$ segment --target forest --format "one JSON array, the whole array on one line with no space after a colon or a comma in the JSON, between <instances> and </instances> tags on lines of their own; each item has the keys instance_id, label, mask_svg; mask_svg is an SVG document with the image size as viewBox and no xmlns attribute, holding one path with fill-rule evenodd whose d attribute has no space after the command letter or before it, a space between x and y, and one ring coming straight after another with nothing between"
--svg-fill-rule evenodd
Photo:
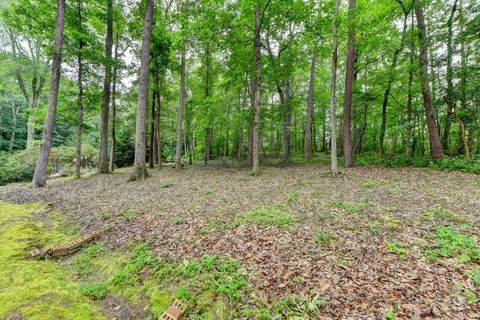
<instances>
[{"instance_id":1,"label":"forest","mask_svg":"<svg viewBox=\"0 0 480 320\"><path fill-rule=\"evenodd\" d=\"M480 2L473 0L5 0L0 2L0 244L0 319L151 319L163 317L197 319L332 319L357 318L394 319L480 319L480 93Z\"/></svg>"}]
</instances>

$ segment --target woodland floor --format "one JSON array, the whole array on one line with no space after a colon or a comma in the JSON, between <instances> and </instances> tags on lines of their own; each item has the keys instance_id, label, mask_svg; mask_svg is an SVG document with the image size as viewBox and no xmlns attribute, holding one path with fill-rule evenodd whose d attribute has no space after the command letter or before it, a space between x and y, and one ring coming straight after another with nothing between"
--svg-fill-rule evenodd
<instances>
[{"instance_id":1,"label":"woodland floor","mask_svg":"<svg viewBox=\"0 0 480 320\"><path fill-rule=\"evenodd\" d=\"M131 169L118 170L115 174L90 177L78 180L52 180L46 188L33 190L23 185L11 185L0 189L0 199L14 203L37 202L53 203L68 219L68 225L80 233L112 226L104 233L102 245L110 251L120 250L133 242L147 242L156 259L189 267L191 261L206 261L210 257L224 257L238 263L238 274L246 279L247 284L232 284L230 275L220 280L228 283L224 289L213 289L192 285L190 294L177 294L190 302L189 318L301 318L404 319L480 319L480 175L409 168L394 169L374 167L359 167L345 170L338 176L329 175L326 164L265 167L259 177L250 177L248 168L203 167L199 165L177 172L170 168L149 170L151 177L145 181L127 182ZM224 306L220 316L205 315L200 296L207 290L211 291L207 305L222 297ZM107 295L102 306L109 317L116 316L119 320L116 298ZM178 284L166 281L158 287L167 292ZM212 268L199 266L199 272L210 273ZM138 312L127 310L130 318L140 317ZM181 271L174 274L185 276L187 272ZM152 310L155 315L162 310Z\"/></svg>"}]
</instances>

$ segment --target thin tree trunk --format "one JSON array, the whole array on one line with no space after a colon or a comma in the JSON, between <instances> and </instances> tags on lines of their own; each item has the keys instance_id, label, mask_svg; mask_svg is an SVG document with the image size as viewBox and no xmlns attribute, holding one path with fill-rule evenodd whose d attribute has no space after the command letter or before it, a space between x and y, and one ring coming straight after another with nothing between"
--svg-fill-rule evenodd
<instances>
[{"instance_id":1,"label":"thin tree trunk","mask_svg":"<svg viewBox=\"0 0 480 320\"><path fill-rule=\"evenodd\" d=\"M162 107L161 94L161 88L160 77L158 73L156 73L155 76L155 87L157 108L155 120L156 142L157 146L156 148L157 152L158 164L159 169L161 169L162 165L162 156L161 129L161 111Z\"/></svg>"},{"instance_id":2,"label":"thin tree trunk","mask_svg":"<svg viewBox=\"0 0 480 320\"><path fill-rule=\"evenodd\" d=\"M12 129L9 147L9 152L13 152L16 137L17 123L17 117L19 109L19 107L14 104L16 103L12 102L11 104L12 118Z\"/></svg>"},{"instance_id":3,"label":"thin tree trunk","mask_svg":"<svg viewBox=\"0 0 480 320\"><path fill-rule=\"evenodd\" d=\"M108 150L108 135L109 113L109 109L111 93L112 68L111 64L113 41L113 0L108 0L107 13L107 30L105 44L105 75L103 87L103 94L101 112L100 146L99 149L100 154L99 158L98 173L109 173Z\"/></svg>"},{"instance_id":4,"label":"thin tree trunk","mask_svg":"<svg viewBox=\"0 0 480 320\"><path fill-rule=\"evenodd\" d=\"M314 95L315 73L317 55L314 51L311 58L311 64L310 75L309 88L307 100L306 121L305 128L304 151L304 156L306 160L310 159L311 155L311 149L312 143L311 139L312 129L312 117L314 102Z\"/></svg>"},{"instance_id":5,"label":"thin tree trunk","mask_svg":"<svg viewBox=\"0 0 480 320\"><path fill-rule=\"evenodd\" d=\"M82 52L84 43L82 38L79 41L77 60L78 67L77 82L78 91L77 102L77 116L76 139L76 150L75 173L75 178L80 178L81 174L81 153L82 141L81 141L83 121L83 78L82 80L83 72L83 61ZM82 31L82 16L81 1L78 1L78 7L79 27Z\"/></svg>"},{"instance_id":6,"label":"thin tree trunk","mask_svg":"<svg viewBox=\"0 0 480 320\"><path fill-rule=\"evenodd\" d=\"M292 94L290 80L285 80L285 109L286 107L284 118L283 134L284 150L284 162L289 162L290 158L291 150L291 129L292 109L291 102L292 98ZM296 129L295 132L295 138L294 140L296 144Z\"/></svg>"},{"instance_id":7,"label":"thin tree trunk","mask_svg":"<svg viewBox=\"0 0 480 320\"><path fill-rule=\"evenodd\" d=\"M336 174L338 173L337 154L337 139L336 116L336 92L337 70L338 55L337 40L337 19L339 8L339 0L335 0L335 6L333 18L332 29L333 38L332 49L332 68L330 100L330 118L331 140L331 169L332 173Z\"/></svg>"},{"instance_id":8,"label":"thin tree trunk","mask_svg":"<svg viewBox=\"0 0 480 320\"><path fill-rule=\"evenodd\" d=\"M177 170L182 170L181 156L182 158L182 138L183 134L182 130L183 120L183 114L185 107L186 94L185 81L186 73L185 75L186 61L185 44L184 42L181 54L180 77L180 92L178 112L177 125L177 132L176 151L175 166Z\"/></svg>"},{"instance_id":9,"label":"thin tree trunk","mask_svg":"<svg viewBox=\"0 0 480 320\"><path fill-rule=\"evenodd\" d=\"M345 81L345 97L344 106L343 129L343 152L345 160L344 165L345 167L349 167L353 166L353 161L351 137L352 106L352 99L355 70L355 30L356 0L349 0L349 10L348 14L351 25L348 32L348 42L347 61Z\"/></svg>"},{"instance_id":10,"label":"thin tree trunk","mask_svg":"<svg viewBox=\"0 0 480 320\"><path fill-rule=\"evenodd\" d=\"M205 98L207 105L207 116L210 117L209 112L209 108L210 100L209 102L210 92L210 79L211 61L210 42L208 41L206 46L205 55L205 64L206 68L205 81ZM205 139L204 156L204 160L205 166L208 162L210 157L210 143L211 145L210 137L212 128L210 128L210 119L208 119L206 128L205 129Z\"/></svg>"},{"instance_id":11,"label":"thin tree trunk","mask_svg":"<svg viewBox=\"0 0 480 320\"><path fill-rule=\"evenodd\" d=\"M110 157L109 165L109 169L112 173L115 169L115 164L116 142L116 97L117 89L116 91L117 84L118 62L119 55L118 51L119 43L119 35L120 34L116 33L115 45L114 62L115 62L113 70L113 81L111 103L112 112L111 129L111 140L112 138Z\"/></svg>"},{"instance_id":12,"label":"thin tree trunk","mask_svg":"<svg viewBox=\"0 0 480 320\"><path fill-rule=\"evenodd\" d=\"M65 0L57 0L57 9L54 46L52 65L52 73L50 83L50 90L48 100L48 107L45 124L39 156L36 165L32 183L33 187L43 187L46 183L48 159L51 147L55 122L56 113L61 72L61 57L63 41Z\"/></svg>"},{"instance_id":13,"label":"thin tree trunk","mask_svg":"<svg viewBox=\"0 0 480 320\"><path fill-rule=\"evenodd\" d=\"M262 19L261 17L259 5L257 4L255 8L255 25L253 46L254 52L254 62L256 73L254 84L254 116L252 126L252 172L255 176L260 174L259 143L260 143L259 124L260 120L261 104L262 75L261 72L262 67L261 54L261 41L260 36Z\"/></svg>"},{"instance_id":14,"label":"thin tree trunk","mask_svg":"<svg viewBox=\"0 0 480 320\"><path fill-rule=\"evenodd\" d=\"M382 110L382 119L379 146L380 155L384 157L385 151L384 142L385 138L387 115L387 111L388 101L390 94L391 88L395 80L396 70L397 65L399 56L403 49L405 45L406 34L407 28L407 22L409 11L404 5L402 1L398 1L402 8L404 17L403 22L403 26L400 46L395 49L393 56L391 65L389 70L389 74L386 87L384 93L383 97Z\"/></svg>"},{"instance_id":15,"label":"thin tree trunk","mask_svg":"<svg viewBox=\"0 0 480 320\"><path fill-rule=\"evenodd\" d=\"M146 167L146 123L148 103L149 62L150 58L150 43L152 31L154 4L154 0L147 0L144 22L144 30L142 44L140 74L139 82L138 103L136 122L136 133L135 156L134 168L130 180L142 180L149 176Z\"/></svg>"},{"instance_id":16,"label":"thin tree trunk","mask_svg":"<svg viewBox=\"0 0 480 320\"><path fill-rule=\"evenodd\" d=\"M446 95L447 111L442 139L442 146L445 153L449 154L449 136L451 127L451 123L455 105L454 91L453 84L453 72L452 68L453 46L452 42L453 32L453 20L455 13L457 9L457 0L455 0L449 18L447 22L448 29L447 36L447 63L446 76L447 86Z\"/></svg>"},{"instance_id":17,"label":"thin tree trunk","mask_svg":"<svg viewBox=\"0 0 480 320\"><path fill-rule=\"evenodd\" d=\"M156 98L155 97L155 90L153 90L152 93L151 111L150 138L150 143L149 164L149 168L153 169L155 164L154 161L154 156L156 153L156 149L155 140L154 135L155 137L155 117L156 119L155 110L155 102Z\"/></svg>"},{"instance_id":18,"label":"thin tree trunk","mask_svg":"<svg viewBox=\"0 0 480 320\"><path fill-rule=\"evenodd\" d=\"M460 63L461 67L460 74L460 89L459 87L460 96L459 97L461 110L465 111L467 110L466 97L467 77L466 79L467 71L467 59L465 47L465 39L462 37L460 37L460 59L461 59ZM460 34L463 34L465 21L464 22L463 2L464 1L460 0L459 7L459 14ZM462 141L461 132L461 128L459 128L460 135L459 144L457 148L458 155L464 152L464 147Z\"/></svg>"},{"instance_id":19,"label":"thin tree trunk","mask_svg":"<svg viewBox=\"0 0 480 320\"><path fill-rule=\"evenodd\" d=\"M410 45L409 64L409 72L407 104L407 114L406 137L406 156L408 160L411 160L413 155L411 142L412 124L412 104L413 96L412 92L413 76L414 50L414 42L412 37ZM414 16L412 11L411 24L411 29L413 33L414 27Z\"/></svg>"},{"instance_id":20,"label":"thin tree trunk","mask_svg":"<svg viewBox=\"0 0 480 320\"><path fill-rule=\"evenodd\" d=\"M429 136L430 150L431 155L434 160L440 160L442 157L442 150L439 135L432 104L432 99L430 90L428 68L428 55L427 48L426 29L424 19L423 10L421 6L420 0L415 0L415 10L417 18L417 26L419 30L419 41L420 53L419 57L420 63L420 78L426 118Z\"/></svg>"}]
</instances>

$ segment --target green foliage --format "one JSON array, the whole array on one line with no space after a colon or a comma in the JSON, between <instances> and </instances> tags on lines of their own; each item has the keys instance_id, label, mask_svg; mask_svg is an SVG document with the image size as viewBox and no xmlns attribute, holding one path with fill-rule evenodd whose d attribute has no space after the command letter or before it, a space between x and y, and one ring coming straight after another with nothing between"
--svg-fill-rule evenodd
<instances>
[{"instance_id":1,"label":"green foliage","mask_svg":"<svg viewBox=\"0 0 480 320\"><path fill-rule=\"evenodd\" d=\"M169 188L173 186L173 182L170 180L161 180L159 186L161 188Z\"/></svg>"},{"instance_id":2,"label":"green foliage","mask_svg":"<svg viewBox=\"0 0 480 320\"><path fill-rule=\"evenodd\" d=\"M39 150L36 146L35 148L31 148L16 152L12 154L0 153L0 167L2 168L0 171L0 185L8 184L12 182L25 181L31 180L34 172Z\"/></svg>"},{"instance_id":3,"label":"green foliage","mask_svg":"<svg viewBox=\"0 0 480 320\"><path fill-rule=\"evenodd\" d=\"M406 248L400 246L394 243L388 242L386 245L387 250L396 254L400 256L405 256L407 253L408 252Z\"/></svg>"},{"instance_id":4,"label":"green foliage","mask_svg":"<svg viewBox=\"0 0 480 320\"><path fill-rule=\"evenodd\" d=\"M292 190L288 193L288 202L291 203L296 202L299 198L301 194L301 190L297 188Z\"/></svg>"},{"instance_id":5,"label":"green foliage","mask_svg":"<svg viewBox=\"0 0 480 320\"><path fill-rule=\"evenodd\" d=\"M258 207L250 211L243 215L236 218L236 221L242 223L249 223L258 224L264 226L274 226L278 228L287 229L293 224L300 220L296 215L287 212L286 210L279 207L269 207Z\"/></svg>"},{"instance_id":6,"label":"green foliage","mask_svg":"<svg viewBox=\"0 0 480 320\"><path fill-rule=\"evenodd\" d=\"M331 206L337 208L345 210L348 214L355 214L359 213L362 209L364 209L366 205L366 201L354 202L343 200L336 200L331 202Z\"/></svg>"},{"instance_id":7,"label":"green foliage","mask_svg":"<svg viewBox=\"0 0 480 320\"><path fill-rule=\"evenodd\" d=\"M126 221L130 221L134 219L135 218L137 214L136 213L133 209L127 209L121 213L122 218Z\"/></svg>"},{"instance_id":8,"label":"green foliage","mask_svg":"<svg viewBox=\"0 0 480 320\"><path fill-rule=\"evenodd\" d=\"M105 283L86 283L81 286L80 291L82 295L90 298L99 300L104 298L106 294L107 290L107 287Z\"/></svg>"},{"instance_id":9,"label":"green foliage","mask_svg":"<svg viewBox=\"0 0 480 320\"><path fill-rule=\"evenodd\" d=\"M321 245L329 245L332 239L330 234L327 232L323 230L319 230L315 232L315 242Z\"/></svg>"},{"instance_id":10,"label":"green foliage","mask_svg":"<svg viewBox=\"0 0 480 320\"><path fill-rule=\"evenodd\" d=\"M98 214L102 220L107 220L111 215L111 213L106 211L102 211L98 213Z\"/></svg>"},{"instance_id":11,"label":"green foliage","mask_svg":"<svg viewBox=\"0 0 480 320\"><path fill-rule=\"evenodd\" d=\"M431 249L425 251L427 258L434 260L438 258L457 258L462 262L471 260L476 261L480 261L480 249L478 248L474 237L462 234L456 231L450 226L438 228L433 239L434 243Z\"/></svg>"}]
</instances>

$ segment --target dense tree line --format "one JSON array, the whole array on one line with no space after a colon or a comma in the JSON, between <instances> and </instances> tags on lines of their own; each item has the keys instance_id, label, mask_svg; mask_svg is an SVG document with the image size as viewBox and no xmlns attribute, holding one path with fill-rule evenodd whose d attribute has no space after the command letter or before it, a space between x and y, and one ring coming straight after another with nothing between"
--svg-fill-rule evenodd
<instances>
[{"instance_id":1,"label":"dense tree line","mask_svg":"<svg viewBox=\"0 0 480 320\"><path fill-rule=\"evenodd\" d=\"M9 154L23 150L35 150L37 162L33 185L45 185L51 147L76 146L73 174L80 178L82 162L82 145L98 148L97 173L109 173L119 166L134 164L131 180L148 177L147 166L161 168L162 161L173 161L179 170L185 162L204 161L229 157L250 162L254 175L259 174L261 160L270 157L289 162L294 157L312 158L319 152L331 152L332 170L336 173L337 151L341 152L345 167L354 166L357 154L374 153L382 159L402 154L407 163L413 159L428 156L437 161L446 156L463 156L469 164L480 157L479 49L480 5L474 0L385 0L294 0L194 1L190 0L142 1L118 0L16 0L0 4L2 38L0 74L0 149Z\"/></svg>"}]
</instances>

